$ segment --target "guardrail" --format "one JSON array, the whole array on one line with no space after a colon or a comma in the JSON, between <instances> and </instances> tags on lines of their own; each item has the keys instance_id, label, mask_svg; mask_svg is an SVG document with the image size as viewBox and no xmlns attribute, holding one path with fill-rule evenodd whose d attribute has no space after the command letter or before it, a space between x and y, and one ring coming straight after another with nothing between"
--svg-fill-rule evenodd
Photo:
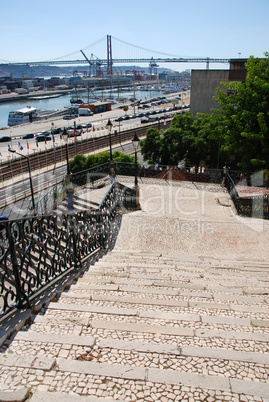
<instances>
[{"instance_id":1,"label":"guardrail","mask_svg":"<svg viewBox=\"0 0 269 402\"><path fill-rule=\"evenodd\" d=\"M98 257L105 253L113 245L122 211L135 208L136 196L134 191L114 181L111 185L99 208L71 214L41 216L37 217L30 217L14 221L1 222L0 227L0 317L4 317L16 308L31 308L34 304L35 299L46 288L57 281L62 280L68 273L83 271L83 263L95 253Z\"/></svg>"},{"instance_id":2,"label":"guardrail","mask_svg":"<svg viewBox=\"0 0 269 402\"><path fill-rule=\"evenodd\" d=\"M249 195L241 197L237 188L231 176L228 174L225 181L225 185L231 197L238 214L243 216L264 219L269 219L269 194L257 195L252 195L254 196Z\"/></svg>"}]
</instances>

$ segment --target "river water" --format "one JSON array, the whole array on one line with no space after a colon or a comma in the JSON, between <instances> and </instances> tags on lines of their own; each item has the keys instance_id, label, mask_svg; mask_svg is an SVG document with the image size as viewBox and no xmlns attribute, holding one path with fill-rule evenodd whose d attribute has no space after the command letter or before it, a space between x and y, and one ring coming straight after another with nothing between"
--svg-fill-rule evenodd
<instances>
[{"instance_id":1,"label":"river water","mask_svg":"<svg viewBox=\"0 0 269 402\"><path fill-rule=\"evenodd\" d=\"M70 94L62 96L55 98L50 98L39 100L33 99L17 101L10 102L4 103L0 103L0 128L8 126L7 125L8 116L10 111L17 110L29 106L34 107L41 110L60 110L71 106L70 99L74 98L74 94ZM136 91L134 96L138 99L144 100L149 98L163 95L163 92L154 90L150 91ZM133 96L133 91L130 90L129 92L124 92L120 93L120 98L124 98L128 99ZM100 98L104 97L110 97L110 91L101 93L101 92L95 92L95 95ZM88 94L89 93L85 92L81 94L79 96L86 104L88 101ZM97 101L90 98L90 102ZM7 135L2 131L3 134L0 133L0 135ZM115 98L117 97L117 94L114 94Z\"/></svg>"}]
</instances>

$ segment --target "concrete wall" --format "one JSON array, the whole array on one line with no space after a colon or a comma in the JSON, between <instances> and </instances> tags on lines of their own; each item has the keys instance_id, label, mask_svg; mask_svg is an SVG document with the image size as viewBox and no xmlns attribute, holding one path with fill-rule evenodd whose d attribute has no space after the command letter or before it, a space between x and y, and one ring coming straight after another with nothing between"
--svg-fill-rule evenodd
<instances>
[{"instance_id":1,"label":"concrete wall","mask_svg":"<svg viewBox=\"0 0 269 402\"><path fill-rule=\"evenodd\" d=\"M224 88L220 84L221 81L229 82L229 70L191 70L191 91L190 110L193 114L195 116L198 112L203 113L209 113L211 108L218 108L218 105L212 98L217 95L216 88L219 87L224 90Z\"/></svg>"}]
</instances>

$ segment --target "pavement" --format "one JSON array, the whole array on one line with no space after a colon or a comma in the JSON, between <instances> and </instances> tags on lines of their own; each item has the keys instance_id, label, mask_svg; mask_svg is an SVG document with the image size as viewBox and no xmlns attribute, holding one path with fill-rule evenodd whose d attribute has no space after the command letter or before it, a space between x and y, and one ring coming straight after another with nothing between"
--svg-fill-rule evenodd
<instances>
[{"instance_id":1,"label":"pavement","mask_svg":"<svg viewBox=\"0 0 269 402\"><path fill-rule=\"evenodd\" d=\"M141 210L123 215L114 249L93 265L89 266L70 286L58 293L53 300L44 304L40 312L34 315L22 310L15 331L5 339L4 331L0 332L2 343L0 350L0 401L54 401L59 399L64 402L132 401L269 401L269 317L268 256L269 222L256 219L241 218L237 216L225 190L220 185L189 182L166 182L159 180L143 179L139 181ZM132 185L131 179L122 178L123 184Z\"/></svg>"}]
</instances>

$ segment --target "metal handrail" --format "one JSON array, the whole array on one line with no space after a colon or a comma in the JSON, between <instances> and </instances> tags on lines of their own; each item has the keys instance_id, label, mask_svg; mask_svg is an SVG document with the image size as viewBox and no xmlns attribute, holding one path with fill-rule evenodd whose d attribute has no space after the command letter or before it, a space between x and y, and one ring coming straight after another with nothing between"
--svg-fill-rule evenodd
<instances>
[{"instance_id":1,"label":"metal handrail","mask_svg":"<svg viewBox=\"0 0 269 402\"><path fill-rule=\"evenodd\" d=\"M17 308L31 308L37 295L53 283L60 280L69 273L83 270L83 262L91 257L94 253L100 257L112 246L117 230L122 208L127 209L131 205L129 198L134 198L132 190L113 181L106 195L98 209L91 209L70 214L35 216L12 221L3 221L0 225L0 316L4 317ZM124 192L128 193L125 197Z\"/></svg>"}]
</instances>

